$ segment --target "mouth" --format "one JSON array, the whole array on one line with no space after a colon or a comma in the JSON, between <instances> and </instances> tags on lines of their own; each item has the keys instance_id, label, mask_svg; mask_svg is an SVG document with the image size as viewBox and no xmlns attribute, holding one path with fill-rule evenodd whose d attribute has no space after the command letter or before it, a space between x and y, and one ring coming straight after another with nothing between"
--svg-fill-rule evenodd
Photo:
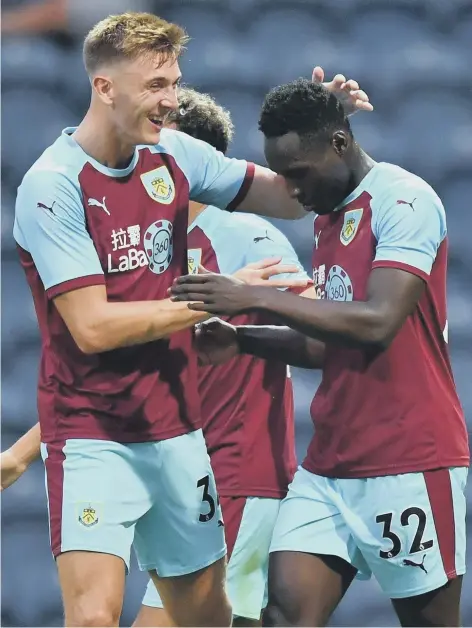
<instances>
[{"instance_id":1,"label":"mouth","mask_svg":"<svg viewBox=\"0 0 472 628\"><path fill-rule=\"evenodd\" d=\"M153 126L155 130L155 131L159 131L162 129L164 122L163 117L162 117L155 115L150 115L149 114L148 119Z\"/></svg>"}]
</instances>

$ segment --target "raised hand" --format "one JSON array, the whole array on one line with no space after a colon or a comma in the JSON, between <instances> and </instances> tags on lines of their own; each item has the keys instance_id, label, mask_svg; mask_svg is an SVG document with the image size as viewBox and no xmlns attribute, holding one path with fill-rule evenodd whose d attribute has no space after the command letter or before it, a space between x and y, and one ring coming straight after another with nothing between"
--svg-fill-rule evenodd
<instances>
[{"instance_id":1,"label":"raised hand","mask_svg":"<svg viewBox=\"0 0 472 628\"><path fill-rule=\"evenodd\" d=\"M316 66L313 71L312 76L312 81L316 83L322 83L331 92L335 95L342 104L345 110L347 115L352 115L360 111L373 111L373 106L369 101L369 97L366 92L360 89L358 82L352 79L347 80L345 76L341 74L337 74L330 82L323 82L325 77L324 71L320 66Z\"/></svg>"}]
</instances>

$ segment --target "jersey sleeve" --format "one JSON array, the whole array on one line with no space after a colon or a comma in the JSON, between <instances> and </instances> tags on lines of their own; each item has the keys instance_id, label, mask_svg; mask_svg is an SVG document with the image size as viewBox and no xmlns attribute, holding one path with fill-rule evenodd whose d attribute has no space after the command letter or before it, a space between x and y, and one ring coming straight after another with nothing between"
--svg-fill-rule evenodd
<instances>
[{"instance_id":1,"label":"jersey sleeve","mask_svg":"<svg viewBox=\"0 0 472 628\"><path fill-rule=\"evenodd\" d=\"M285 274L275 276L276 279L305 279L309 286L312 282L304 269L292 245L282 232L269 222L261 218L255 216L251 218L251 223L244 237L250 237L250 241L247 250L245 264L256 262L272 257L282 257L281 264L291 264L296 266L300 269L297 273ZM295 292L303 292L307 287L289 289Z\"/></svg>"},{"instance_id":2,"label":"jersey sleeve","mask_svg":"<svg viewBox=\"0 0 472 628\"><path fill-rule=\"evenodd\" d=\"M18 245L30 254L49 298L53 298L63 293L82 287L100 284L105 282L102 268L93 242L86 228L84 211L79 188L64 173L40 171L27 175L19 188L16 202L14 232L14 237Z\"/></svg>"},{"instance_id":3,"label":"jersey sleeve","mask_svg":"<svg viewBox=\"0 0 472 628\"><path fill-rule=\"evenodd\" d=\"M174 141L174 152L180 162L180 166L185 173L189 182L189 193L190 199L207 205L213 205L221 209L232 211L243 201L250 187L254 174L254 164L241 160L227 157L205 142L192 137L178 131L168 131L167 140L170 133L174 134L170 138Z\"/></svg>"},{"instance_id":4,"label":"jersey sleeve","mask_svg":"<svg viewBox=\"0 0 472 628\"><path fill-rule=\"evenodd\" d=\"M377 244L373 268L384 267L392 267L402 269L417 275L427 281L439 247L446 236L446 221L444 208L439 198L429 186L422 186L415 184L395 186L377 211L373 211L372 222L372 228Z\"/></svg>"}]
</instances>

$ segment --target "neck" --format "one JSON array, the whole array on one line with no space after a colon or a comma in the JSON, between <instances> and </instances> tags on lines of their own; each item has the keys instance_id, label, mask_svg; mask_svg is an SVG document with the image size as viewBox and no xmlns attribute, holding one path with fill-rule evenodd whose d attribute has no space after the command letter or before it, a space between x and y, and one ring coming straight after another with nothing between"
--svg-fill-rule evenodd
<instances>
[{"instance_id":1,"label":"neck","mask_svg":"<svg viewBox=\"0 0 472 628\"><path fill-rule=\"evenodd\" d=\"M87 154L105 166L112 168L125 168L131 160L135 150L135 146L122 138L120 138L115 127L111 123L103 108L92 100L91 105L84 118L73 135L75 140Z\"/></svg>"},{"instance_id":2,"label":"neck","mask_svg":"<svg viewBox=\"0 0 472 628\"><path fill-rule=\"evenodd\" d=\"M370 171L377 163L355 143L353 149L353 153L351 161L351 169L352 175L350 184L350 188L346 196L347 196L356 189L361 182Z\"/></svg>"},{"instance_id":3,"label":"neck","mask_svg":"<svg viewBox=\"0 0 472 628\"><path fill-rule=\"evenodd\" d=\"M188 222L189 228L199 215L204 211L207 206L197 202L191 201L189 203L188 218Z\"/></svg>"}]
</instances>

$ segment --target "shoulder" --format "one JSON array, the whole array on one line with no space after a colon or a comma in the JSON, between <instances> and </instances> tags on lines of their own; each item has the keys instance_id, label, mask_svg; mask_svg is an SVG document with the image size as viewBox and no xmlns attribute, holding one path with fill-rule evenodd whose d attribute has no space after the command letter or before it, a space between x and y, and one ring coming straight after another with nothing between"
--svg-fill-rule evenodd
<instances>
[{"instance_id":1,"label":"shoulder","mask_svg":"<svg viewBox=\"0 0 472 628\"><path fill-rule=\"evenodd\" d=\"M72 192L80 193L80 189L78 177L84 164L84 160L77 153L72 145L68 143L64 135L61 135L53 144L46 149L26 173L19 187L18 193L32 189L47 187L49 189L56 187L60 190L69 190Z\"/></svg>"},{"instance_id":2,"label":"shoulder","mask_svg":"<svg viewBox=\"0 0 472 628\"><path fill-rule=\"evenodd\" d=\"M373 209L386 205L384 204L397 205L408 205L413 202L416 193L417 197L429 201L442 207L442 203L439 197L433 188L423 179L417 175L395 165L386 163L382 163L377 166L378 170L370 188L368 190L371 194L373 198Z\"/></svg>"}]
</instances>

